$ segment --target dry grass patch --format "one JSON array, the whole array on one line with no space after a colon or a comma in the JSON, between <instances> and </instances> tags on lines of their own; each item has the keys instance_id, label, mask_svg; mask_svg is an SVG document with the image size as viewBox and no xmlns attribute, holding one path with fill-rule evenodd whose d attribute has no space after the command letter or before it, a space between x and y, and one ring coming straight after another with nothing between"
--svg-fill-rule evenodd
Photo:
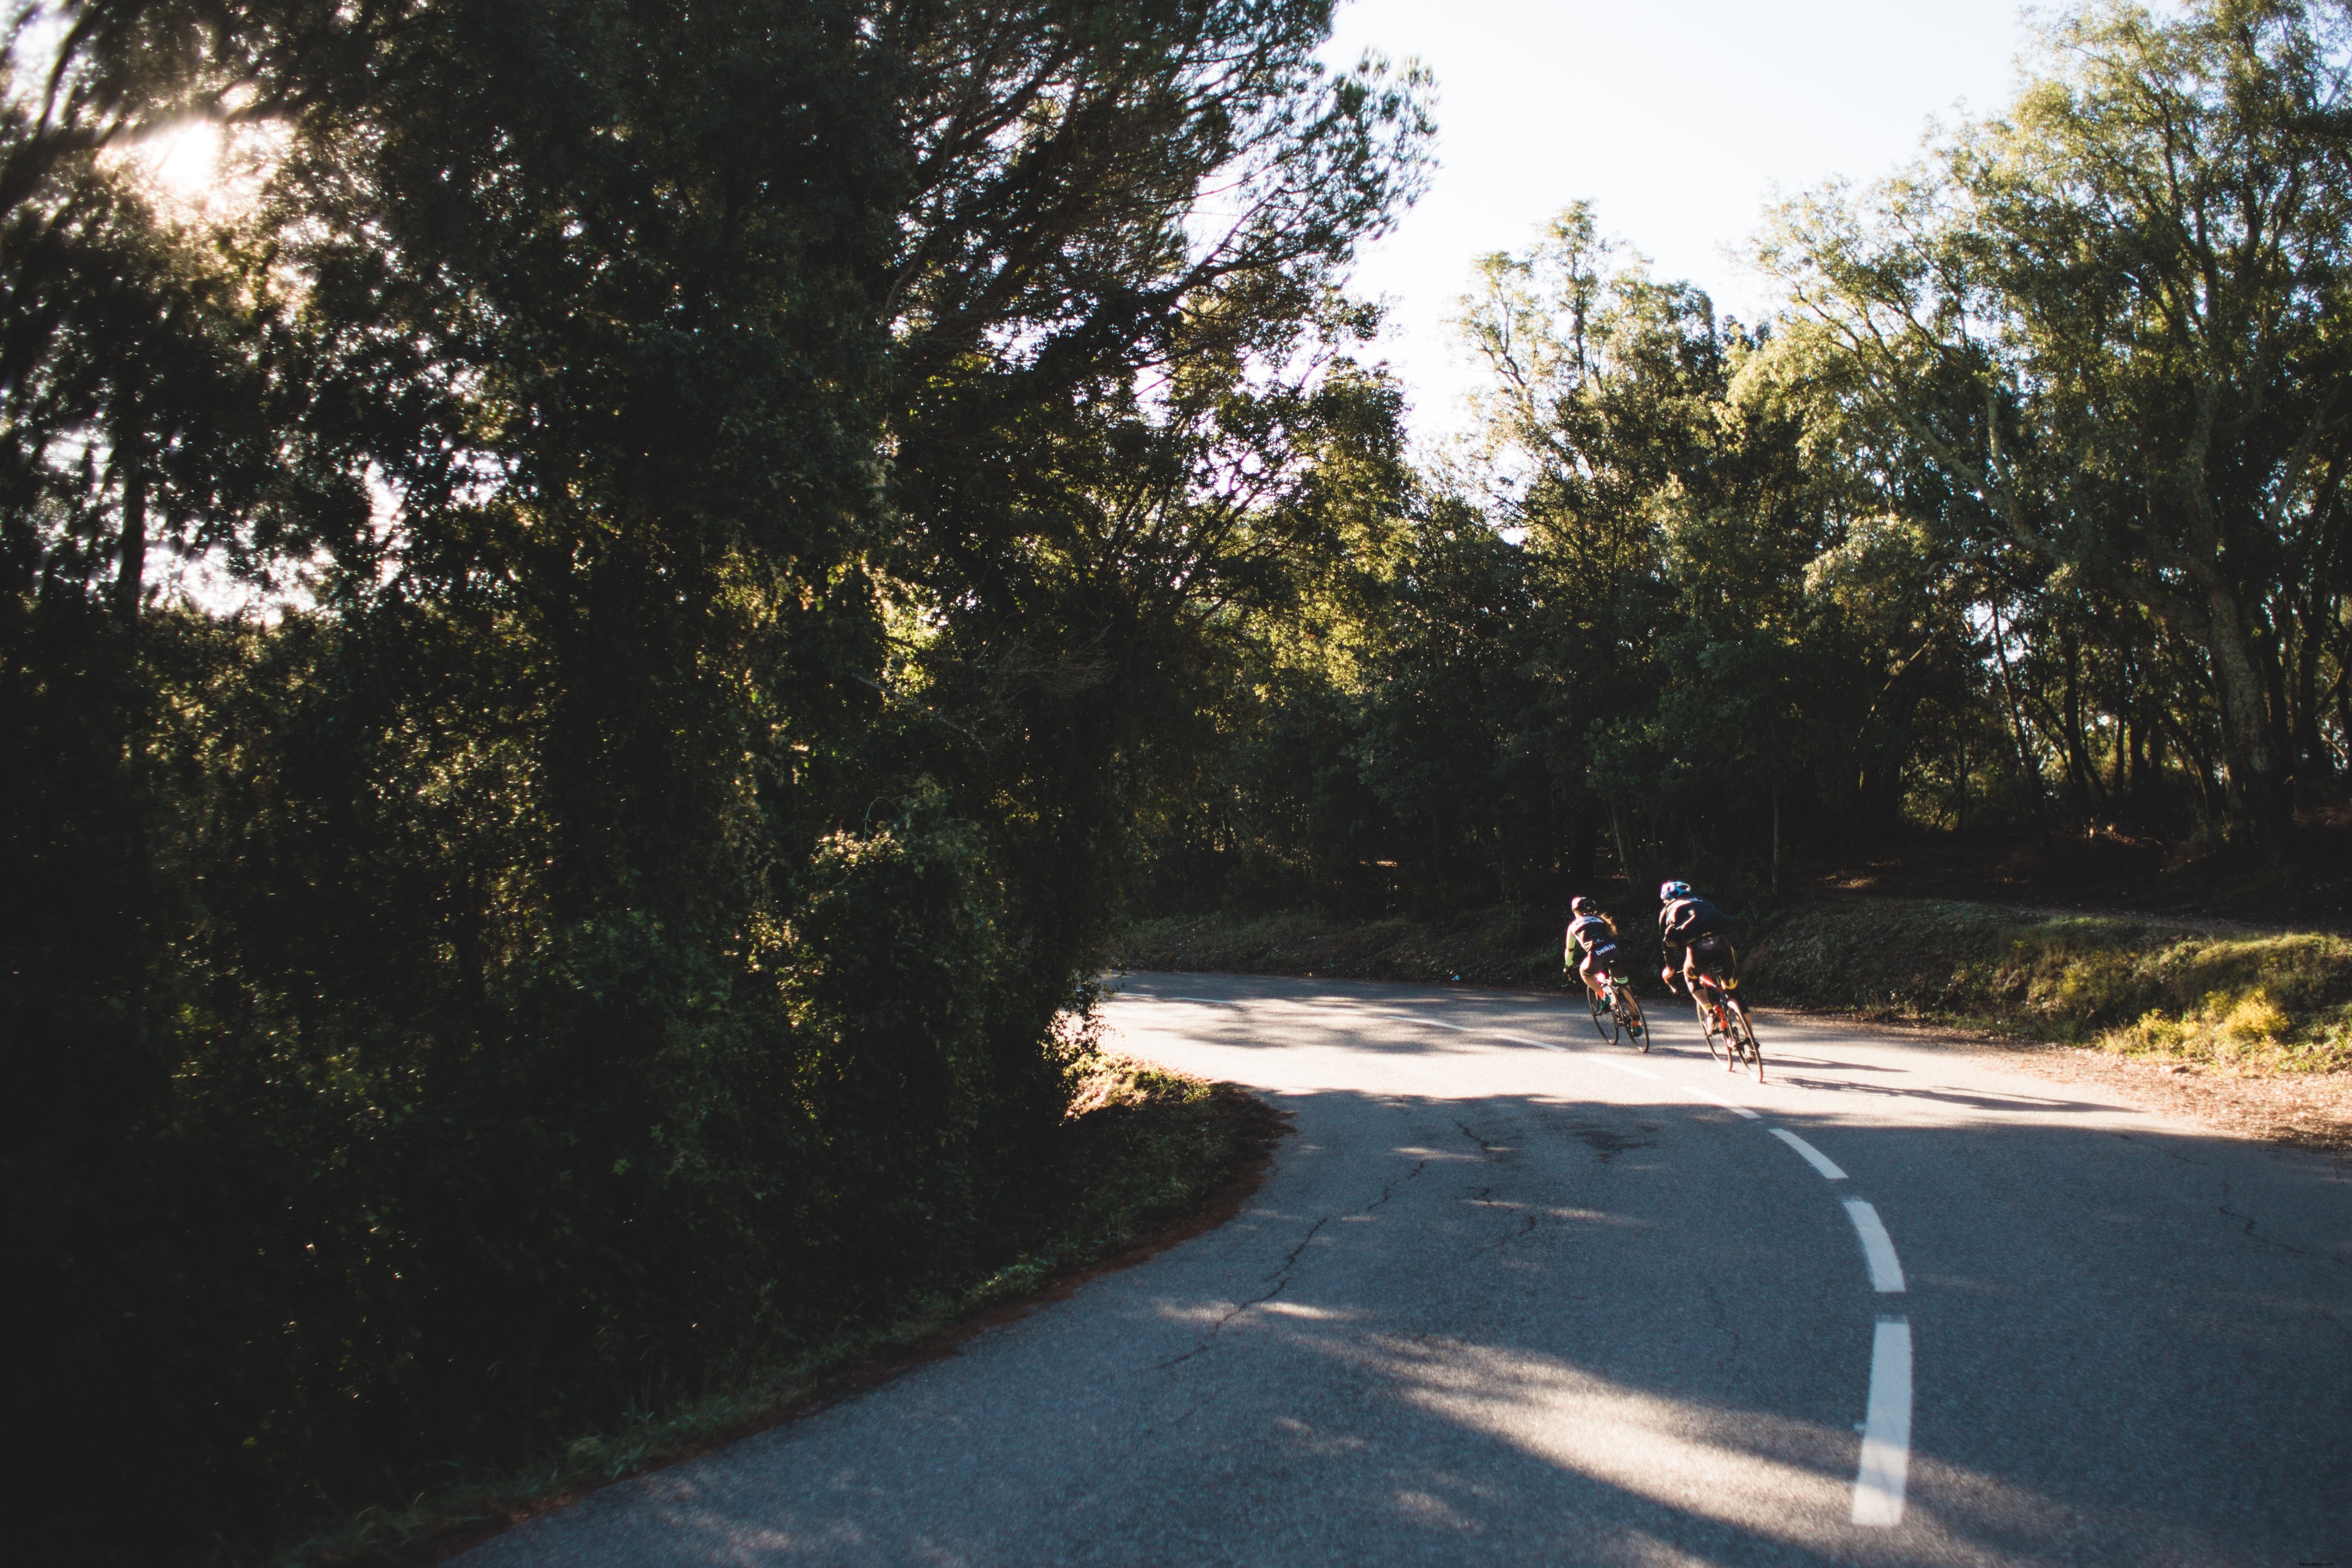
<instances>
[{"instance_id":1,"label":"dry grass patch","mask_svg":"<svg viewBox=\"0 0 2352 1568\"><path fill-rule=\"evenodd\" d=\"M1773 1000L1908 1021L1954 1023L2250 1075L2338 1071L2352 1067L2352 940L2316 933L2231 934L2103 916L2032 915L1990 906L1935 901L1861 900L1791 909L1768 925L1754 944L1750 971L1759 993Z\"/></svg>"}]
</instances>

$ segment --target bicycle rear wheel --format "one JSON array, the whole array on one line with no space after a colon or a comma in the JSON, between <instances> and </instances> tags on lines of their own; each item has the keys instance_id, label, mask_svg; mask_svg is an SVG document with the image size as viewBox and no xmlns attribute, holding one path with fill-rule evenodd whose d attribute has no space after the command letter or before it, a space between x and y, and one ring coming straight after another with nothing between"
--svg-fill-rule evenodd
<instances>
[{"instance_id":1,"label":"bicycle rear wheel","mask_svg":"<svg viewBox=\"0 0 2352 1568\"><path fill-rule=\"evenodd\" d=\"M1588 991L1588 998L1595 1027L1606 1042L1615 1044L1619 1036L1619 1023L1604 995L1596 995Z\"/></svg>"},{"instance_id":2,"label":"bicycle rear wheel","mask_svg":"<svg viewBox=\"0 0 2352 1568\"><path fill-rule=\"evenodd\" d=\"M1733 1023L1736 1045L1740 1055L1752 1071L1756 1082L1762 1082L1764 1079L1763 1063L1759 1044L1744 1005L1734 998L1727 998L1727 1011Z\"/></svg>"},{"instance_id":3,"label":"bicycle rear wheel","mask_svg":"<svg viewBox=\"0 0 2352 1568\"><path fill-rule=\"evenodd\" d=\"M1638 1000L1627 988L1621 983L1613 992L1622 1009L1621 1020L1626 1038L1643 1052L1647 1054L1650 1044L1646 1023Z\"/></svg>"}]
</instances>

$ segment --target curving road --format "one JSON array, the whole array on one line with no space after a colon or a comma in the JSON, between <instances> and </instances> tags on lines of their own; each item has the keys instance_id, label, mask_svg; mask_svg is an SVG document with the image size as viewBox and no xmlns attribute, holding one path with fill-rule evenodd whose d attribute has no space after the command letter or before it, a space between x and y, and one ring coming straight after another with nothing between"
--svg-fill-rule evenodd
<instances>
[{"instance_id":1,"label":"curving road","mask_svg":"<svg viewBox=\"0 0 2352 1568\"><path fill-rule=\"evenodd\" d=\"M471 1568L527 1564L2105 1563L2352 1565L2352 1162L2225 1138L1999 1069L1999 1061L1772 1017L1761 1021L1769 1082L1730 1077L1708 1061L1685 1015L1661 1017L1651 1055L1601 1045L1581 1010L1531 996L1281 978L1136 975L1108 1009L1125 1050L1256 1089L1297 1117L1265 1186L1233 1223L968 1341L961 1354L707 1458L604 1490L469 1552Z\"/></svg>"}]
</instances>

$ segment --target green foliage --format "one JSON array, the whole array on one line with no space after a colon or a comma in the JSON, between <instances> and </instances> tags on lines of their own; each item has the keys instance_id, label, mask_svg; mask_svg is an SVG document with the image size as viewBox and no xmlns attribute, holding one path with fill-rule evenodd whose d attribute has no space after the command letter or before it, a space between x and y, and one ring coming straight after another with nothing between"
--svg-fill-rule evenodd
<instances>
[{"instance_id":1,"label":"green foliage","mask_svg":"<svg viewBox=\"0 0 2352 1568\"><path fill-rule=\"evenodd\" d=\"M1249 915L1215 915L1167 916L1136 922L1119 937L1118 962L1132 969L1297 975L1495 986L1557 987L1561 978L1561 935L1557 922L1519 910L1488 908L1430 923L1394 918L1359 921L1300 911Z\"/></svg>"},{"instance_id":2,"label":"green foliage","mask_svg":"<svg viewBox=\"0 0 2352 1568\"><path fill-rule=\"evenodd\" d=\"M1391 460L1396 394L1345 358L1371 319L1335 293L1340 267L1415 189L1427 126L1417 77L1320 68L1321 2L895 8L850 4L352 5L279 0L199 7L66 0L56 72L12 88L0 132L0 813L9 1247L35 1283L14 1300L17 1342L44 1347L7 1412L44 1449L17 1477L24 1551L85 1562L248 1556L312 1520L542 1455L551 1437L662 1414L1017 1259L1054 1193L1051 1154L1137 809L1163 785L1242 604L1273 604L1352 521L1323 474ZM157 203L121 152L188 115L269 132L267 174L251 206L207 217ZM206 569L228 587L191 603L152 567ZM1239 195L1237 224L1201 221L1209 188Z\"/></svg>"},{"instance_id":3,"label":"green foliage","mask_svg":"<svg viewBox=\"0 0 2352 1568\"><path fill-rule=\"evenodd\" d=\"M1779 214L1761 255L1793 289L1792 308L1762 327L1721 319L1696 288L1660 279L1575 204L1527 250L1480 261L1459 326L1491 371L1475 448L1417 476L1348 470L1377 526L1294 604L1257 612L1189 799L1153 820L1148 912L1214 906L1425 914L1689 875L1742 895L1780 886L1784 859L1848 865L1922 830L2024 829L2055 864L2100 832L2254 851L2284 875L2296 817L2333 808L2352 775L2352 622L2343 570L2352 413L2341 394L2351 173L2333 119L2351 80L2340 7L2214 0L2162 17L2106 3L2051 21L2038 74L2008 113L1947 136L1919 167L1864 193L1834 184Z\"/></svg>"},{"instance_id":4,"label":"green foliage","mask_svg":"<svg viewBox=\"0 0 2352 1568\"><path fill-rule=\"evenodd\" d=\"M2154 706L2211 710L2174 719L2209 777L2223 763L2226 816L2278 866L2286 859L2293 795L2332 789L2345 743L2326 744L2324 664L2344 669L2341 471L2352 447L2340 330L2352 178L2332 125L2347 82L2341 8L2266 0L2211 0L2164 17L2112 0L2048 22L2042 70L2005 117L1965 129L1918 169L1857 201L1837 187L1786 209L1765 256L1795 287L1798 322L1780 342L1782 384L1895 510L1932 529L1943 551L1989 570L1993 614L2012 596L2040 601L2064 674L2063 708L2052 714L2072 787L2094 810L2105 791L2088 766L2080 710L2084 641L2113 646L2125 685L2178 691L2110 710L2147 726ZM2012 722L2025 749L2023 706L2011 695Z\"/></svg>"},{"instance_id":5,"label":"green foliage","mask_svg":"<svg viewBox=\"0 0 2352 1568\"><path fill-rule=\"evenodd\" d=\"M1259 644L1222 712L1223 746L1189 804L1157 824L1158 905L1319 904L1350 912L1550 900L1597 879L1605 841L1617 874L1638 885L1664 867L1766 884L1777 877L1780 839L1858 849L1898 831L1916 719L1971 705L1979 641L1950 570L1902 522L1850 509L1847 489L1806 461L1801 425L1745 374L1769 343L1597 239L1590 213L1574 207L1528 255L1487 258L1463 325L1496 371L1479 464L1427 476L1354 471L1363 509L1386 517L1294 604L1261 612L1245 626Z\"/></svg>"},{"instance_id":6,"label":"green foliage","mask_svg":"<svg viewBox=\"0 0 2352 1568\"><path fill-rule=\"evenodd\" d=\"M647 1402L589 1426L560 1426L518 1469L466 1476L397 1506L366 1508L302 1543L295 1559L331 1563L430 1556L554 1496L609 1482L780 1419L929 1343L960 1322L1119 1255L1172 1224L1198 1223L1204 1203L1247 1189L1255 1166L1284 1129L1282 1116L1235 1088L1178 1074L1074 1041L1071 1104L1043 1148L1037 1194L1003 1250L961 1270L945 1265L815 1337L799 1341L773 1358L747 1360L713 1377L711 1388L691 1398Z\"/></svg>"},{"instance_id":7,"label":"green foliage","mask_svg":"<svg viewBox=\"0 0 2352 1568\"><path fill-rule=\"evenodd\" d=\"M1748 952L1748 973L1760 998L1877 1016L1967 1022L2033 1036L2258 1071L2330 1071L2352 1065L2352 941L2315 933L2241 936L2203 933L2103 917L2059 916L2021 922L2014 911L1955 903L1874 900L1800 906L1776 921Z\"/></svg>"}]
</instances>

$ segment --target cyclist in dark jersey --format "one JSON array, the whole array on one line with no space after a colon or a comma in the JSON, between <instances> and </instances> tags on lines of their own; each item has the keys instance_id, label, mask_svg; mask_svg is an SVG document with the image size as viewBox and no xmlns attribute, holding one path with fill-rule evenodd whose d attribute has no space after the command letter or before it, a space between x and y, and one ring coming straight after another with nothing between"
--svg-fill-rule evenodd
<instances>
[{"instance_id":1,"label":"cyclist in dark jersey","mask_svg":"<svg viewBox=\"0 0 2352 1568\"><path fill-rule=\"evenodd\" d=\"M1604 995L1606 976L1619 956L1617 932L1612 921L1599 912L1589 898L1579 896L1571 900L1571 920L1567 928L1563 965L1575 969L1595 998Z\"/></svg>"},{"instance_id":2,"label":"cyclist in dark jersey","mask_svg":"<svg viewBox=\"0 0 2352 1568\"><path fill-rule=\"evenodd\" d=\"M1686 883L1674 881L1662 884L1660 925L1662 950L1665 962L1661 977L1672 991L1678 967L1687 982L1693 976L1705 975L1728 994L1738 988L1737 955L1727 933L1734 921L1706 900L1696 895Z\"/></svg>"}]
</instances>

